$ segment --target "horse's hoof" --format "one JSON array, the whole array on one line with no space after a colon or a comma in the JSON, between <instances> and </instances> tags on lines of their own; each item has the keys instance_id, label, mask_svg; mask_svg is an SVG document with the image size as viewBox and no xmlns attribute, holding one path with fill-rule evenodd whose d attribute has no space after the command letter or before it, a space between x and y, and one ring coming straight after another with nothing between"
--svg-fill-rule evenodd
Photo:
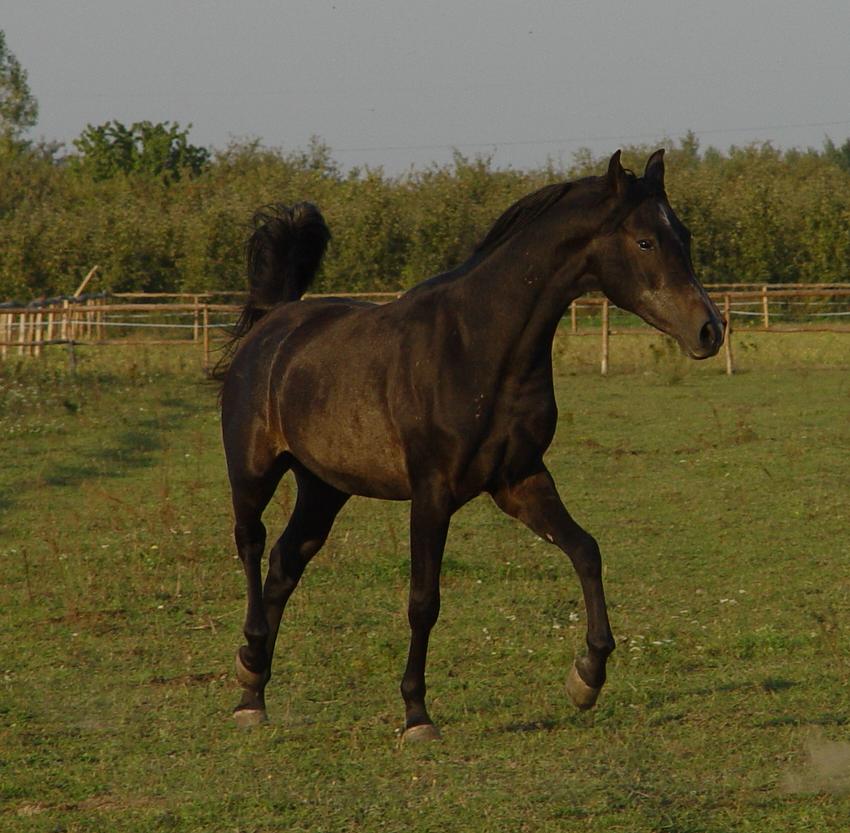
<instances>
[{"instance_id":1,"label":"horse's hoof","mask_svg":"<svg viewBox=\"0 0 850 833\"><path fill-rule=\"evenodd\" d=\"M568 695L576 707L581 710L586 710L592 708L595 704L602 687L594 687L587 685L580 676L575 664L574 663L567 678L566 688Z\"/></svg>"},{"instance_id":2,"label":"horse's hoof","mask_svg":"<svg viewBox=\"0 0 850 833\"><path fill-rule=\"evenodd\" d=\"M263 687L266 681L266 675L257 673L252 671L246 667L241 659L240 651L237 651L235 665L236 663L236 675L239 682L245 687L257 690Z\"/></svg>"},{"instance_id":3,"label":"horse's hoof","mask_svg":"<svg viewBox=\"0 0 850 833\"><path fill-rule=\"evenodd\" d=\"M437 727L433 724L426 723L413 726L405 730L402 735L402 743L417 743L437 740L441 740L441 735Z\"/></svg>"},{"instance_id":4,"label":"horse's hoof","mask_svg":"<svg viewBox=\"0 0 850 833\"><path fill-rule=\"evenodd\" d=\"M247 708L245 709L238 709L233 712L233 718L238 728L243 729L247 729L267 723L269 719L265 709L253 709Z\"/></svg>"}]
</instances>

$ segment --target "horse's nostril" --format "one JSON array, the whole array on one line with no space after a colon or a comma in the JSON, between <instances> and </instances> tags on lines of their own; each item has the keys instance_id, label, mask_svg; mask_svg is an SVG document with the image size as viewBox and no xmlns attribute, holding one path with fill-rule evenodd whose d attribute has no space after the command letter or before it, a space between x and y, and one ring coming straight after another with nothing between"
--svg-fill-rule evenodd
<instances>
[{"instance_id":1,"label":"horse's nostril","mask_svg":"<svg viewBox=\"0 0 850 833\"><path fill-rule=\"evenodd\" d=\"M705 322L700 331L699 336L700 345L705 349L714 349L720 344L722 331L713 320L710 319Z\"/></svg>"}]
</instances>

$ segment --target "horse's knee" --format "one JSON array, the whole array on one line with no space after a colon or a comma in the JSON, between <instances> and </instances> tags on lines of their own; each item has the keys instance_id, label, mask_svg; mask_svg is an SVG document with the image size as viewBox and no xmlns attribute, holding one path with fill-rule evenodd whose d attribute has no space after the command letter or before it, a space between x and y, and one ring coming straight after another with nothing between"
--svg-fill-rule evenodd
<instances>
[{"instance_id":1,"label":"horse's knee","mask_svg":"<svg viewBox=\"0 0 850 833\"><path fill-rule=\"evenodd\" d=\"M256 521L251 523L237 523L234 528L234 538L240 557L244 559L254 554L257 549L261 554L265 544L266 534L266 530L261 521Z\"/></svg>"}]
</instances>

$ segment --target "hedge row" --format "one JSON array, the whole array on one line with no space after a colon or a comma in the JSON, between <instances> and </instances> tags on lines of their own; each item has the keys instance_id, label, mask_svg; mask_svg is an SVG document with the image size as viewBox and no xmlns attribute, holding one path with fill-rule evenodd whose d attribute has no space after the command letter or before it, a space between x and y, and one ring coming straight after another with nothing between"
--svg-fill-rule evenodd
<instances>
[{"instance_id":1,"label":"hedge row","mask_svg":"<svg viewBox=\"0 0 850 833\"><path fill-rule=\"evenodd\" d=\"M243 288L242 246L253 209L270 202L309 200L321 206L334 235L318 288L326 291L402 289L460 262L496 217L516 198L549 182L601 172L607 160L580 154L568 170L550 166L536 170L495 169L486 158L468 159L457 154L453 163L391 176L370 168L342 172L322 145L314 144L307 152L285 153L244 142L215 153L200 175L172 179L127 173L98 179L81 167L35 151L0 157L0 298L27 298L71 292L94 263L101 267L99 290L193 291ZM847 281L850 276L850 171L840 154L825 151L782 152L768 145L699 153L694 141L668 147L667 180L671 203L694 234L694 263L704 281L789 282ZM623 160L639 173L650 148L627 148Z\"/></svg>"}]
</instances>

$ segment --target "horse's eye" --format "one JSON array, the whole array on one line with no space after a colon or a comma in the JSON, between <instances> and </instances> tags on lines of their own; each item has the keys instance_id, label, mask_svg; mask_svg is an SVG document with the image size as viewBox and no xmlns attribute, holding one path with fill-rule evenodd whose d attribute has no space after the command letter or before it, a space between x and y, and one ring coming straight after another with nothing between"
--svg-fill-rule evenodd
<instances>
[{"instance_id":1,"label":"horse's eye","mask_svg":"<svg viewBox=\"0 0 850 833\"><path fill-rule=\"evenodd\" d=\"M642 239L637 241L638 245L641 250L648 251L654 249L654 245L651 240Z\"/></svg>"}]
</instances>

